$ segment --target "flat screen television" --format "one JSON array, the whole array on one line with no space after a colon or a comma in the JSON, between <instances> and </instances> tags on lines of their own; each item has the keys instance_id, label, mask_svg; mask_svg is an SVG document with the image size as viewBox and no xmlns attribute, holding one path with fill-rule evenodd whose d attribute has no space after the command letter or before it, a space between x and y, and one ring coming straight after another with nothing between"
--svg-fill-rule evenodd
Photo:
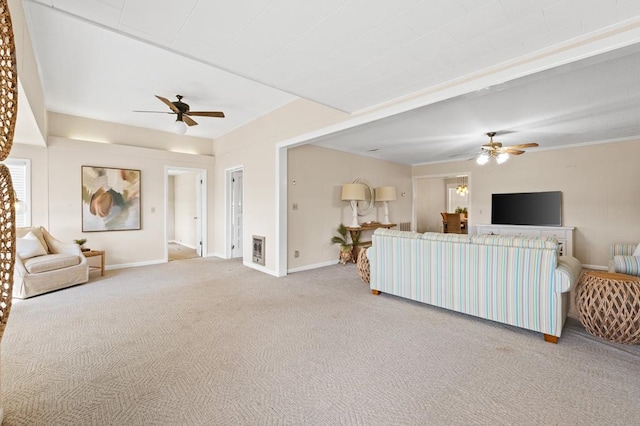
<instances>
[{"instance_id":1,"label":"flat screen television","mask_svg":"<svg viewBox=\"0 0 640 426\"><path fill-rule=\"evenodd\" d=\"M492 194L491 224L516 225L549 226L561 226L561 218L562 214L561 203L561 191L551 191L547 192L517 193Z\"/></svg>"}]
</instances>

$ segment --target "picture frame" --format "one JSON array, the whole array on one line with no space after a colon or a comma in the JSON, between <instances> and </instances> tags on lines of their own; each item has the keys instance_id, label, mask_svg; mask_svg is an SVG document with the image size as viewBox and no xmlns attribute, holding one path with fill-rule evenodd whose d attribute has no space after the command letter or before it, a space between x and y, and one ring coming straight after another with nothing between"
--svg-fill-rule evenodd
<instances>
[{"instance_id":1,"label":"picture frame","mask_svg":"<svg viewBox=\"0 0 640 426\"><path fill-rule=\"evenodd\" d=\"M133 169L124 169L94 166L81 166L82 182L82 232L141 230L141 171Z\"/></svg>"}]
</instances>

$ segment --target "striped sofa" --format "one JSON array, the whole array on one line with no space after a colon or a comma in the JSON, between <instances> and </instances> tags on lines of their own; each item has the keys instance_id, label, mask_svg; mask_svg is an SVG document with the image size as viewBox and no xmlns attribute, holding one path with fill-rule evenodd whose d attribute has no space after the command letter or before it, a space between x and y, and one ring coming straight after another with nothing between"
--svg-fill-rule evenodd
<instances>
[{"instance_id":1,"label":"striped sofa","mask_svg":"<svg viewBox=\"0 0 640 426\"><path fill-rule=\"evenodd\" d=\"M377 229L373 236L373 246L366 251L370 264L370 286L373 294L386 293L543 333L547 341L556 342L561 333L570 305L569 292L578 280L581 270L581 264L576 258L565 256L559 257L557 253L557 241L551 238L486 235L470 235L410 232L384 229Z\"/></svg>"}]
</instances>

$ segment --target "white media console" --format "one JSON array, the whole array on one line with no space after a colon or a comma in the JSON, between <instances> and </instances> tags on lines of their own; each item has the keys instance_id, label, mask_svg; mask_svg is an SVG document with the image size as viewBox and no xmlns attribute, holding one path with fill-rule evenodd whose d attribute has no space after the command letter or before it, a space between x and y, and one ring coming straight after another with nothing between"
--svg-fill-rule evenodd
<instances>
[{"instance_id":1,"label":"white media console","mask_svg":"<svg viewBox=\"0 0 640 426\"><path fill-rule=\"evenodd\" d=\"M559 256L573 256L573 235L574 227L537 226L515 225L476 225L476 233L480 235L509 235L553 237L557 239L559 244Z\"/></svg>"}]
</instances>

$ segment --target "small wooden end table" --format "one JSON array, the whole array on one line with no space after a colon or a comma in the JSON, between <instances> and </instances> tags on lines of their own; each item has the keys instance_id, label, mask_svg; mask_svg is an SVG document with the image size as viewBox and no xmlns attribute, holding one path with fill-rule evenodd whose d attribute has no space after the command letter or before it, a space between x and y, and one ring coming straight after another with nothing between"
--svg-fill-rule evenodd
<instances>
[{"instance_id":1,"label":"small wooden end table","mask_svg":"<svg viewBox=\"0 0 640 426\"><path fill-rule=\"evenodd\" d=\"M384 224L376 222L362 223L359 227L345 227L350 232L351 240L353 241L356 233L363 231L371 231L380 228L384 228L389 229L397 225L394 223ZM358 247L370 245L371 241L359 241L359 244L352 247L352 261L357 264L358 253L359 255Z\"/></svg>"},{"instance_id":2,"label":"small wooden end table","mask_svg":"<svg viewBox=\"0 0 640 426\"><path fill-rule=\"evenodd\" d=\"M101 257L101 262L100 266L89 266L90 271L93 270L100 270L101 272L101 276L105 276L105 260L106 254L104 250L88 250L90 251L86 251L82 252L85 257L88 258L99 256Z\"/></svg>"}]
</instances>

